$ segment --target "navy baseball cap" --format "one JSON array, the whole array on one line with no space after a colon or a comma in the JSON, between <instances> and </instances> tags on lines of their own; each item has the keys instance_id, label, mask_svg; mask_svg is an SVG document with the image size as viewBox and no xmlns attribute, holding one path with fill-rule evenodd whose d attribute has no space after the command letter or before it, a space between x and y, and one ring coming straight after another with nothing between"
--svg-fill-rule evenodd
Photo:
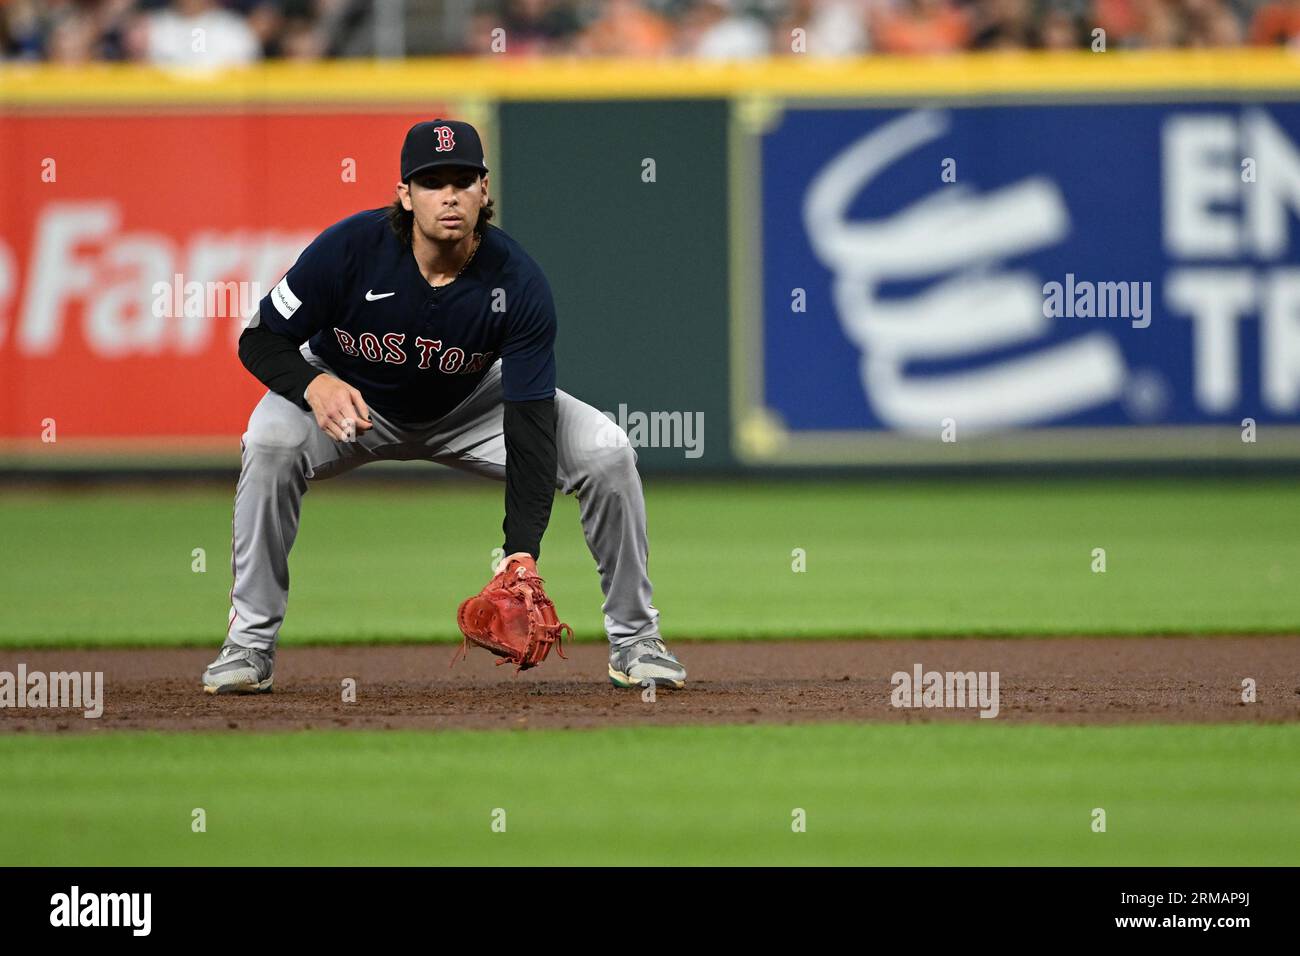
<instances>
[{"instance_id":1,"label":"navy baseball cap","mask_svg":"<svg viewBox=\"0 0 1300 956\"><path fill-rule=\"evenodd\" d=\"M406 134L401 153L401 180L406 182L419 173L435 167L448 166L462 166L476 168L484 174L489 173L484 161L482 144L478 133L473 126L465 122L440 118L416 124Z\"/></svg>"}]
</instances>

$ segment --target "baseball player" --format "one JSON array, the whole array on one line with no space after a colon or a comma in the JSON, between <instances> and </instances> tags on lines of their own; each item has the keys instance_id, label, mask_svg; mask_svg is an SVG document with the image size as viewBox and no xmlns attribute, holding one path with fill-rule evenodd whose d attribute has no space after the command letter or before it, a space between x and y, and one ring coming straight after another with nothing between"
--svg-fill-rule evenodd
<instances>
[{"instance_id":1,"label":"baseball player","mask_svg":"<svg viewBox=\"0 0 1300 956\"><path fill-rule=\"evenodd\" d=\"M266 297L239 339L239 359L270 390L255 407L242 440L242 465L234 505L232 603L226 640L201 680L208 693L258 693L272 690L277 637L285 615L289 584L288 558L298 529L301 500L311 481L328 478L376 460L428 460L505 482L504 552L501 566L534 574L556 487L579 498L582 527L601 579L610 679L617 686L684 686L686 670L662 642L647 569L648 544L642 488L627 436L601 412L556 388L556 312L543 271L513 238L490 222L493 211L480 136L465 122L437 119L412 126L402 146L397 197L391 207L365 210L322 231Z\"/></svg>"}]
</instances>

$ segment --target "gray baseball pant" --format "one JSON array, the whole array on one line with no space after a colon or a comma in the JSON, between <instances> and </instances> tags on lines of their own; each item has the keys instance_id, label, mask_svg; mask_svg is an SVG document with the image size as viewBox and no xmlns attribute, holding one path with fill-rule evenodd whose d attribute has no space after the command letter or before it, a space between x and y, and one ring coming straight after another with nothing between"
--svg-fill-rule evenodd
<instances>
[{"instance_id":1,"label":"gray baseball pant","mask_svg":"<svg viewBox=\"0 0 1300 956\"><path fill-rule=\"evenodd\" d=\"M336 442L316 425L314 414L269 391L254 409L242 441L242 468L235 499L233 534L234 581L228 635L236 644L273 651L286 610L289 584L288 558L298 530L301 500L311 481L332 477L367 463L382 460L429 460L504 482L505 458L500 362L496 362L473 393L442 419L418 425L399 425L371 410L372 429L357 434L355 442ZM634 453L624 432L602 412L557 389L557 487L565 494L577 494L585 539L596 562L605 599L603 607L606 632L611 644L621 644L658 635L658 618L647 573L648 544L643 493ZM331 371L305 348L304 355L323 371Z\"/></svg>"}]
</instances>

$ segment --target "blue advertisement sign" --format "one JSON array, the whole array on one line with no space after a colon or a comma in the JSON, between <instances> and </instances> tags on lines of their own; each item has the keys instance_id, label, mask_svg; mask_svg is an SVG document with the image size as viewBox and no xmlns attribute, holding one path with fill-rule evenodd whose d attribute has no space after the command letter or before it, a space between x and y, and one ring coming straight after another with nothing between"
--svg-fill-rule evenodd
<instances>
[{"instance_id":1,"label":"blue advertisement sign","mask_svg":"<svg viewBox=\"0 0 1300 956\"><path fill-rule=\"evenodd\" d=\"M733 174L751 185L738 218L741 276L735 287L736 452L747 461L820 462L1266 455L1300 455L1300 104L1283 102L996 105L881 108L785 103L734 139Z\"/></svg>"}]
</instances>

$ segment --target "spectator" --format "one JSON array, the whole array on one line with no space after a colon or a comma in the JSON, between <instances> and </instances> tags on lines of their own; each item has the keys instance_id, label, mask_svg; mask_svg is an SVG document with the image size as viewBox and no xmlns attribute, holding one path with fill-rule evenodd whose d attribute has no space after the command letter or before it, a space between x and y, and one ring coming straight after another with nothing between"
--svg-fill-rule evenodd
<instances>
[{"instance_id":1,"label":"spectator","mask_svg":"<svg viewBox=\"0 0 1300 956\"><path fill-rule=\"evenodd\" d=\"M508 42L507 53L511 55L536 56L563 54L569 50L581 27L571 4L557 0L506 0L502 18Z\"/></svg>"},{"instance_id":2,"label":"spectator","mask_svg":"<svg viewBox=\"0 0 1300 956\"><path fill-rule=\"evenodd\" d=\"M1086 49L1094 42L1093 31L1103 29L1107 48L1233 47L1244 43L1300 47L1300 0L460 0L452 7L444 0L407 2L407 37L413 52L454 50L475 56L502 52L511 57L587 56L676 57L727 60L800 52L815 57L859 56L874 49L896 54L933 54L965 49ZM303 60L374 55L373 0L0 0L0 58L74 63L128 59L158 63L217 67L271 58Z\"/></svg>"},{"instance_id":3,"label":"spectator","mask_svg":"<svg viewBox=\"0 0 1300 956\"><path fill-rule=\"evenodd\" d=\"M1137 33L1130 38L1131 45L1149 49L1174 48L1182 45L1185 32L1185 25L1181 10L1173 0L1148 0L1139 10L1139 28Z\"/></svg>"},{"instance_id":4,"label":"spectator","mask_svg":"<svg viewBox=\"0 0 1300 956\"><path fill-rule=\"evenodd\" d=\"M496 36L493 31L505 29L500 16L496 12L478 11L471 16L460 52L470 56L502 55L509 55L513 52L508 41L508 35ZM505 41L505 50L501 49L499 44Z\"/></svg>"},{"instance_id":5,"label":"spectator","mask_svg":"<svg viewBox=\"0 0 1300 956\"><path fill-rule=\"evenodd\" d=\"M679 54L705 60L744 59L762 57L768 53L770 39L767 27L756 18L739 13L734 9L734 0L699 0L683 17L676 37L676 49Z\"/></svg>"},{"instance_id":6,"label":"spectator","mask_svg":"<svg viewBox=\"0 0 1300 956\"><path fill-rule=\"evenodd\" d=\"M1076 50L1088 45L1091 36L1085 40L1084 33L1077 18L1067 10L1056 7L1044 12L1042 20L1038 23L1038 42L1034 45L1045 50Z\"/></svg>"},{"instance_id":7,"label":"spectator","mask_svg":"<svg viewBox=\"0 0 1300 956\"><path fill-rule=\"evenodd\" d=\"M262 57L267 58L281 56L281 40L286 27L283 5L276 2L257 2L245 12L246 21L262 50Z\"/></svg>"},{"instance_id":8,"label":"spectator","mask_svg":"<svg viewBox=\"0 0 1300 956\"><path fill-rule=\"evenodd\" d=\"M904 54L929 54L954 52L966 46L969 34L966 18L946 0L904 0L901 8L881 14L875 32L877 48L882 52Z\"/></svg>"},{"instance_id":9,"label":"spectator","mask_svg":"<svg viewBox=\"0 0 1300 956\"><path fill-rule=\"evenodd\" d=\"M1250 28L1250 43L1260 46L1277 45L1300 46L1300 0L1276 0L1259 8L1256 13Z\"/></svg>"},{"instance_id":10,"label":"spectator","mask_svg":"<svg viewBox=\"0 0 1300 956\"><path fill-rule=\"evenodd\" d=\"M261 49L256 36L244 18L220 7L212 0L174 0L168 8L146 15L138 26L138 33L130 43L136 56L152 63L173 66L216 68L250 63L260 58Z\"/></svg>"},{"instance_id":11,"label":"spectator","mask_svg":"<svg viewBox=\"0 0 1300 956\"><path fill-rule=\"evenodd\" d=\"M98 27L93 16L81 10L72 9L57 17L49 32L46 53L48 61L69 65L84 64L96 59L99 34Z\"/></svg>"},{"instance_id":12,"label":"spectator","mask_svg":"<svg viewBox=\"0 0 1300 956\"><path fill-rule=\"evenodd\" d=\"M97 53L101 58L111 60L122 60L128 57L127 44L128 33L135 17L135 0L103 0L93 6L96 28L98 35L96 46Z\"/></svg>"},{"instance_id":13,"label":"spectator","mask_svg":"<svg viewBox=\"0 0 1300 956\"><path fill-rule=\"evenodd\" d=\"M1143 20L1140 8L1141 0L1096 0L1093 7L1091 20L1094 26L1103 30L1108 48L1127 46L1134 42L1141 30ZM1158 2L1158 0L1146 0L1146 2Z\"/></svg>"},{"instance_id":14,"label":"spectator","mask_svg":"<svg viewBox=\"0 0 1300 956\"><path fill-rule=\"evenodd\" d=\"M864 0L795 0L790 5L789 13L778 22L774 31L772 47L776 53L792 52L794 29L803 29L804 52L813 57L842 57L864 54L869 48L868 1Z\"/></svg>"},{"instance_id":15,"label":"spectator","mask_svg":"<svg viewBox=\"0 0 1300 956\"><path fill-rule=\"evenodd\" d=\"M3 27L0 33L4 38L5 50L7 54L17 59L37 59L42 55L44 30L37 4L31 0L13 0L0 9L0 17L3 21Z\"/></svg>"},{"instance_id":16,"label":"spectator","mask_svg":"<svg viewBox=\"0 0 1300 956\"><path fill-rule=\"evenodd\" d=\"M278 57L289 60L307 62L323 59L329 54L330 39L321 25L307 16L293 16L284 18L276 34L275 51Z\"/></svg>"},{"instance_id":17,"label":"spectator","mask_svg":"<svg viewBox=\"0 0 1300 956\"><path fill-rule=\"evenodd\" d=\"M565 54L571 51L580 29L578 16L569 0L502 0L477 13L472 19L466 46L469 52L527 58Z\"/></svg>"},{"instance_id":18,"label":"spectator","mask_svg":"<svg viewBox=\"0 0 1300 956\"><path fill-rule=\"evenodd\" d=\"M1186 43L1192 47L1232 47L1242 45L1243 30L1236 16L1223 0L1184 0L1187 28Z\"/></svg>"},{"instance_id":19,"label":"spectator","mask_svg":"<svg viewBox=\"0 0 1300 956\"><path fill-rule=\"evenodd\" d=\"M584 55L605 56L655 57L669 54L672 41L672 30L665 19L643 7L635 0L608 0L604 12L577 38L574 51Z\"/></svg>"},{"instance_id":20,"label":"spectator","mask_svg":"<svg viewBox=\"0 0 1300 956\"><path fill-rule=\"evenodd\" d=\"M975 49L1025 49L1033 45L1034 33L1029 0L987 0L977 6L971 32L970 46Z\"/></svg>"}]
</instances>

